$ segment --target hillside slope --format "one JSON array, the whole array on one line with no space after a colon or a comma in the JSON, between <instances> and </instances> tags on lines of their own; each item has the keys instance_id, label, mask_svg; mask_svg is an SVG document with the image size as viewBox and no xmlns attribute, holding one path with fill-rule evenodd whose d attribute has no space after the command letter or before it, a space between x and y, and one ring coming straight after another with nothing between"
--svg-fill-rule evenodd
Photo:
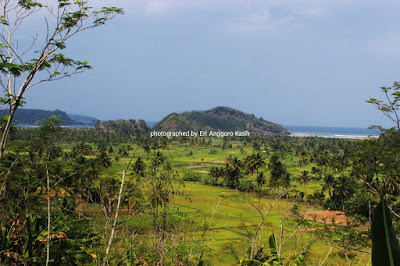
<instances>
[{"instance_id":1,"label":"hillside slope","mask_svg":"<svg viewBox=\"0 0 400 266\"><path fill-rule=\"evenodd\" d=\"M64 126L65 125L74 125L79 124L79 123L75 121L68 116L66 112L59 110L51 111L36 109L30 109L20 108L16 111L14 119L16 123L17 124L40 125L47 121L51 115L58 116L62 121Z\"/></svg>"},{"instance_id":2,"label":"hillside slope","mask_svg":"<svg viewBox=\"0 0 400 266\"><path fill-rule=\"evenodd\" d=\"M171 131L185 131L190 130L197 131L201 130L206 131L247 131L254 134L289 134L290 132L285 128L280 125L265 120L261 118L257 118L253 115L248 114L228 107L217 107L212 109L204 111L195 111L180 113L181 114L173 113L167 116L153 127L154 130Z\"/></svg>"},{"instance_id":3,"label":"hillside slope","mask_svg":"<svg viewBox=\"0 0 400 266\"><path fill-rule=\"evenodd\" d=\"M140 121L132 120L112 120L108 121L104 121L106 122L98 121L97 122L95 126L95 130L122 135L137 135L144 134L148 133L149 129L149 128L144 120L138 120Z\"/></svg>"}]
</instances>

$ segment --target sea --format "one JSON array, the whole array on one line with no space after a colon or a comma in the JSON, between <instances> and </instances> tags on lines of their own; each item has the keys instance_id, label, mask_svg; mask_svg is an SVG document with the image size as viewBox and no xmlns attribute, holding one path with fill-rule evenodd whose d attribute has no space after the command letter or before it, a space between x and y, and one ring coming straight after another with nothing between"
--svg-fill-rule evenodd
<instances>
[{"instance_id":1,"label":"sea","mask_svg":"<svg viewBox=\"0 0 400 266\"><path fill-rule=\"evenodd\" d=\"M360 139L364 139L372 137L377 137L379 134L379 130L375 129L362 128L354 127L331 127L309 126L303 126L283 125L290 131L292 136L296 136L313 137L311 136L330 138L339 138Z\"/></svg>"}]
</instances>

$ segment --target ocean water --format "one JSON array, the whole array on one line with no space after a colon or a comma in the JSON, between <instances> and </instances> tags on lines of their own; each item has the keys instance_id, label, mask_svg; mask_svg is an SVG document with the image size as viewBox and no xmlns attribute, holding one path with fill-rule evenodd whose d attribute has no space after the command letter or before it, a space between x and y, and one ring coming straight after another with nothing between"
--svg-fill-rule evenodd
<instances>
[{"instance_id":1,"label":"ocean water","mask_svg":"<svg viewBox=\"0 0 400 266\"><path fill-rule=\"evenodd\" d=\"M371 136L379 136L379 131L375 129L362 128L348 127L327 127L305 126L300 126L284 125L290 131L292 136L314 136L332 138L343 138L362 139L367 138Z\"/></svg>"}]
</instances>

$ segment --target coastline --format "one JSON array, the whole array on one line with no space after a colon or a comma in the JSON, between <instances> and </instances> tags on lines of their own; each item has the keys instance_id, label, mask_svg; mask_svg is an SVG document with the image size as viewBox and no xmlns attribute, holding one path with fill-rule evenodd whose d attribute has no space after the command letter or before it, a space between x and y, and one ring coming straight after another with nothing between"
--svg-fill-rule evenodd
<instances>
[{"instance_id":1,"label":"coastline","mask_svg":"<svg viewBox=\"0 0 400 266\"><path fill-rule=\"evenodd\" d=\"M377 135L363 135L343 134L330 134L326 133L324 134L320 133L304 132L290 132L292 133L288 136L297 137L313 137L332 138L352 139L364 139L375 138L380 137Z\"/></svg>"},{"instance_id":2,"label":"coastline","mask_svg":"<svg viewBox=\"0 0 400 266\"><path fill-rule=\"evenodd\" d=\"M375 138L379 136L379 132L373 129L363 128L334 127L324 127L302 126L293 126L287 125L289 126L284 126L291 132L290 136L299 137L313 137L332 138L355 139L362 139Z\"/></svg>"}]
</instances>

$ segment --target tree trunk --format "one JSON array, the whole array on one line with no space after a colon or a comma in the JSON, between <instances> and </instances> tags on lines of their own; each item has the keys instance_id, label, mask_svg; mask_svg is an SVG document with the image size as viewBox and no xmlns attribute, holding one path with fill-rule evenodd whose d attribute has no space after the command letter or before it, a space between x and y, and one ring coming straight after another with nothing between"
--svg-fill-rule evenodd
<instances>
[{"instance_id":1,"label":"tree trunk","mask_svg":"<svg viewBox=\"0 0 400 266\"><path fill-rule=\"evenodd\" d=\"M47 248L46 257L46 266L49 265L50 257L50 233L51 219L51 215L50 211L51 211L50 192L50 187L49 172L47 164L46 165L46 170L47 188L47 201L48 199L47 210L48 222L47 224L48 228L47 243L46 250Z\"/></svg>"},{"instance_id":2,"label":"tree trunk","mask_svg":"<svg viewBox=\"0 0 400 266\"><path fill-rule=\"evenodd\" d=\"M123 190L124 183L125 179L125 176L130 164L131 160L124 171L123 172L122 176L120 189L118 197L118 201L116 211L114 220L109 240L106 251L106 254L103 261L103 266L107 264L108 262L108 257L112 243L115 233L117 226L120 207Z\"/></svg>"},{"instance_id":3,"label":"tree trunk","mask_svg":"<svg viewBox=\"0 0 400 266\"><path fill-rule=\"evenodd\" d=\"M2 157L3 156L6 144L7 139L11 126L12 121L15 114L16 109L17 111L17 106L15 105L11 105L10 108L10 113L7 122L3 131L3 133L0 145L0 161Z\"/></svg>"},{"instance_id":4,"label":"tree trunk","mask_svg":"<svg viewBox=\"0 0 400 266\"><path fill-rule=\"evenodd\" d=\"M371 209L371 201L369 197L368 201L369 215L369 223L371 223L372 219L371 218L372 214Z\"/></svg>"}]
</instances>

